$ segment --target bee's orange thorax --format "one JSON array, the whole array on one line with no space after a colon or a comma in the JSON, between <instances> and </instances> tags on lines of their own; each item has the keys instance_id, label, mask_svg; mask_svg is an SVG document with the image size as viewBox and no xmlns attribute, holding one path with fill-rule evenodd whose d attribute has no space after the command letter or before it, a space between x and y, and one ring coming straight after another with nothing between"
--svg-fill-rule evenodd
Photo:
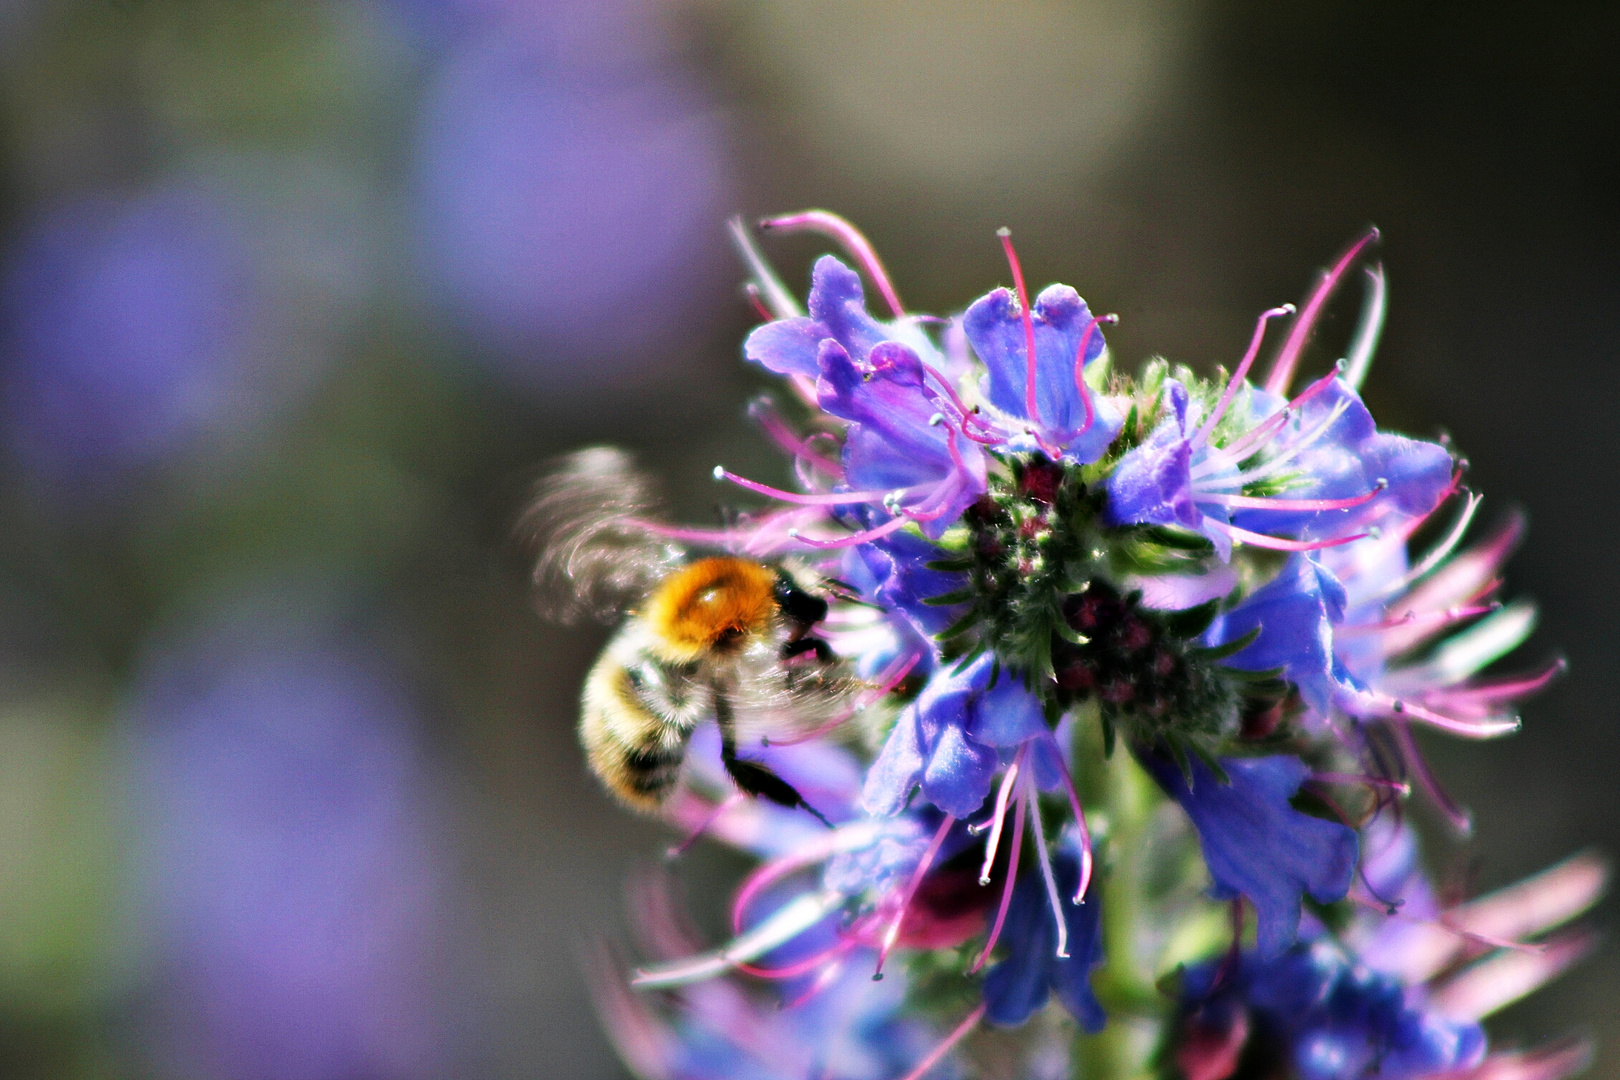
<instances>
[{"instance_id":1,"label":"bee's orange thorax","mask_svg":"<svg viewBox=\"0 0 1620 1080\"><path fill-rule=\"evenodd\" d=\"M724 649L767 627L777 612L775 572L759 563L731 557L712 557L696 561L668 576L648 600L646 617L658 650L671 662L693 661L715 649Z\"/></svg>"}]
</instances>

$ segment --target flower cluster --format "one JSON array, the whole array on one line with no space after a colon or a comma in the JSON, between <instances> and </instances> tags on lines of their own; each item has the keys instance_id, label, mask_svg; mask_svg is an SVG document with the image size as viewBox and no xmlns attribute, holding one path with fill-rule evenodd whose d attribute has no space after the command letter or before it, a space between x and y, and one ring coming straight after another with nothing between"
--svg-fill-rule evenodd
<instances>
[{"instance_id":1,"label":"flower cluster","mask_svg":"<svg viewBox=\"0 0 1620 1080\"><path fill-rule=\"evenodd\" d=\"M1133 376L1114 370L1099 315L1068 285L1031 295L1007 232L1001 235L1012 278L947 320L907 313L872 246L842 218L817 210L764 222L767 231L819 233L851 257L821 256L803 309L736 224L763 323L745 341L746 359L786 379L796 403L760 403L755 418L790 456L799 485L787 491L717 468L716 477L773 501L717 531L648 525L669 539L804 568L826 582L835 603L816 631L868 689L844 722L806 743L750 747L828 820L732 794L701 728L671 818L761 859L734 899L732 941L709 951L658 940L659 961L603 992L612 1026L644 1076L918 1077L950 1074L1225 1077L1555 1078L1579 1068L1582 1048L1488 1053L1479 1018L1560 971L1589 944L1584 935L1534 939L1585 910L1603 889L1600 865L1580 859L1496 897L1445 906L1420 872L1402 806L1414 787L1461 831L1469 822L1422 760L1414 726L1479 740L1515 731L1514 703L1552 678L1560 664L1506 676L1488 670L1529 635L1534 610L1494 598L1519 523L1465 544L1479 499L1459 485L1464 465L1447 445L1380 431L1359 395L1384 316L1383 273L1369 269L1366 304L1344 361L1301 386L1296 374L1327 303L1376 235L1358 241L1326 272L1302 304L1265 311L1237 364L1211 378L1155 359ZM737 981L781 985L785 1011L766 1015ZM1254 371L1273 320L1293 319L1262 380ZM663 1020L656 994L669 994L680 1023ZM869 312L862 273L887 310ZM903 975L876 995L867 976Z\"/></svg>"}]
</instances>

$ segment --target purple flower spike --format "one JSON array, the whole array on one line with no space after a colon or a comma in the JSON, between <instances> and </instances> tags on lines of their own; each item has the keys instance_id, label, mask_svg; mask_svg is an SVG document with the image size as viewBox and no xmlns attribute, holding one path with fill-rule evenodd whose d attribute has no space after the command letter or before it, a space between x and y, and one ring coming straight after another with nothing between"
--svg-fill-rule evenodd
<instances>
[{"instance_id":1,"label":"purple flower spike","mask_svg":"<svg viewBox=\"0 0 1620 1080\"><path fill-rule=\"evenodd\" d=\"M1093 415L1087 427L1087 408L1076 378L1076 365L1082 341L1090 328L1084 360L1088 364L1100 357L1106 344L1096 328L1090 310L1074 289L1064 285L1051 285L1036 298L1031 311L1035 340L1036 416L1030 416L1027 406L1028 362L1026 331L1018 303L1010 289L998 288L975 301L963 315L963 327L971 346L989 371L980 387L993 406L1008 416L1035 425L1039 434L1073 464L1088 464L1098 459L1119 432L1123 420L1115 408L1096 394L1091 395ZM1036 449L1036 440L1020 434L1008 443L1012 449Z\"/></svg>"},{"instance_id":2,"label":"purple flower spike","mask_svg":"<svg viewBox=\"0 0 1620 1080\"><path fill-rule=\"evenodd\" d=\"M1009 907L1002 939L1008 954L987 973L984 984L985 1020L1002 1028L1022 1025L1055 991L1062 1005L1088 1033L1101 1031L1107 1019L1089 984L1090 971L1105 958L1099 928L1102 899L1093 892L1083 904L1074 904L1070 899L1078 883L1079 863L1072 831L1053 854L1053 870L1067 932L1068 957L1057 957L1055 921L1041 874L1033 869L1020 878Z\"/></svg>"},{"instance_id":3,"label":"purple flower spike","mask_svg":"<svg viewBox=\"0 0 1620 1080\"><path fill-rule=\"evenodd\" d=\"M1347 893L1357 863L1357 834L1346 826L1300 813L1289 802L1311 771L1296 757L1285 755L1248 759L1223 759L1221 763L1231 782L1223 784L1201 760L1190 760L1191 785L1176 762L1153 753L1140 753L1139 758L1161 787L1185 809L1196 828L1214 885L1212 893L1217 899L1248 898L1257 911L1257 948L1262 957L1277 956L1295 940L1304 893L1325 904L1341 899Z\"/></svg>"},{"instance_id":4,"label":"purple flower spike","mask_svg":"<svg viewBox=\"0 0 1620 1080\"><path fill-rule=\"evenodd\" d=\"M919 784L925 799L955 817L965 817L982 807L1001 759L998 750L1010 749L1048 733L1040 703L1013 674L1003 671L993 687L989 685L994 659L986 654L961 672L936 674L917 700L902 713L867 778L861 804L872 814L898 814ZM1058 777L1040 777L1056 783Z\"/></svg>"}]
</instances>

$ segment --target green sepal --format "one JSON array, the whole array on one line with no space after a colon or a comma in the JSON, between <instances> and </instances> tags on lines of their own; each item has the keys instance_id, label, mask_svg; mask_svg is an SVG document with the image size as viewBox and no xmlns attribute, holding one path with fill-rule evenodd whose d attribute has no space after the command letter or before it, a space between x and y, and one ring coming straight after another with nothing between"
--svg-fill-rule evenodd
<instances>
[{"instance_id":1,"label":"green sepal","mask_svg":"<svg viewBox=\"0 0 1620 1080\"><path fill-rule=\"evenodd\" d=\"M1185 977L1185 964L1179 963L1173 969L1160 976L1155 982L1155 989L1167 999L1178 1002L1182 1000Z\"/></svg>"},{"instance_id":2,"label":"green sepal","mask_svg":"<svg viewBox=\"0 0 1620 1080\"><path fill-rule=\"evenodd\" d=\"M1193 656L1206 661L1217 661L1231 657L1251 645L1261 635L1262 627L1257 626L1242 637L1222 645L1209 647L1194 647L1190 651Z\"/></svg>"},{"instance_id":3,"label":"green sepal","mask_svg":"<svg viewBox=\"0 0 1620 1080\"><path fill-rule=\"evenodd\" d=\"M1090 645L1091 639L1075 630L1063 618L1055 621L1055 632L1064 640L1079 646Z\"/></svg>"},{"instance_id":4,"label":"green sepal","mask_svg":"<svg viewBox=\"0 0 1620 1080\"><path fill-rule=\"evenodd\" d=\"M1230 785L1230 777L1217 757L1205 746L1194 741L1191 746L1194 753L1212 772L1221 785Z\"/></svg>"},{"instance_id":5,"label":"green sepal","mask_svg":"<svg viewBox=\"0 0 1620 1080\"><path fill-rule=\"evenodd\" d=\"M935 640L941 642L952 640L964 634L975 626L979 620L978 612L971 610L935 636Z\"/></svg>"},{"instance_id":6,"label":"green sepal","mask_svg":"<svg viewBox=\"0 0 1620 1080\"><path fill-rule=\"evenodd\" d=\"M977 594L970 588L964 588L947 593L922 599L922 603L931 606L948 606L966 602L973 600Z\"/></svg>"},{"instance_id":7,"label":"green sepal","mask_svg":"<svg viewBox=\"0 0 1620 1080\"><path fill-rule=\"evenodd\" d=\"M1220 601L1216 599L1194 607L1161 614L1165 627L1171 634L1184 639L1192 639L1203 633L1213 621L1219 610Z\"/></svg>"},{"instance_id":8,"label":"green sepal","mask_svg":"<svg viewBox=\"0 0 1620 1080\"><path fill-rule=\"evenodd\" d=\"M954 558L929 561L924 564L927 569L943 572L962 572L972 570L976 564L975 560L971 558Z\"/></svg>"}]
</instances>

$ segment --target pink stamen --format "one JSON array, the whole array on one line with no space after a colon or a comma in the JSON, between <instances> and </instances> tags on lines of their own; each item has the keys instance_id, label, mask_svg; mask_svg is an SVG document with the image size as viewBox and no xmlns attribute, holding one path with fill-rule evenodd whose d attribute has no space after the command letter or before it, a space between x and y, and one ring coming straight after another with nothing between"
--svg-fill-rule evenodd
<instances>
[{"instance_id":1,"label":"pink stamen","mask_svg":"<svg viewBox=\"0 0 1620 1080\"><path fill-rule=\"evenodd\" d=\"M1567 663L1563 658L1559 658L1535 675L1491 681L1447 691L1440 696L1447 700L1479 704L1496 702L1528 695L1538 691L1567 669Z\"/></svg>"},{"instance_id":2,"label":"pink stamen","mask_svg":"<svg viewBox=\"0 0 1620 1080\"><path fill-rule=\"evenodd\" d=\"M1003 227L997 230L1013 276L1016 293L1020 306L1026 344L1026 384L1025 393L1026 416L1038 428L1041 424L1037 398L1037 357L1032 312L1022 269L1011 240L1010 229Z\"/></svg>"},{"instance_id":3,"label":"pink stamen","mask_svg":"<svg viewBox=\"0 0 1620 1080\"><path fill-rule=\"evenodd\" d=\"M960 398L957 392L944 375L928 365L924 365L925 376L930 377L945 394L959 414L964 426L970 421L987 430L993 426L986 418L967 408Z\"/></svg>"},{"instance_id":4,"label":"pink stamen","mask_svg":"<svg viewBox=\"0 0 1620 1080\"><path fill-rule=\"evenodd\" d=\"M1456 548L1474 516L1482 497L1471 492L1466 496L1466 502L1457 520L1444 538L1429 551L1420 562L1379 592L1378 598L1395 595L1427 575L1448 558ZM1488 561L1487 576L1516 541L1523 519L1515 516L1490 545L1501 544L1500 555ZM1456 573L1461 564L1460 560L1447 573Z\"/></svg>"},{"instance_id":5,"label":"pink stamen","mask_svg":"<svg viewBox=\"0 0 1620 1080\"><path fill-rule=\"evenodd\" d=\"M900 1080L920 1080L959 1042L982 1020L987 1008L982 1002L933 1050Z\"/></svg>"},{"instance_id":6,"label":"pink stamen","mask_svg":"<svg viewBox=\"0 0 1620 1080\"><path fill-rule=\"evenodd\" d=\"M1324 305L1349 267L1369 243L1378 238L1379 234L1375 227L1353 244L1330 270L1324 274L1307 301L1277 357L1264 388L1269 392L1280 395L1286 392L1304 345L1314 327Z\"/></svg>"},{"instance_id":7,"label":"pink stamen","mask_svg":"<svg viewBox=\"0 0 1620 1080\"><path fill-rule=\"evenodd\" d=\"M1331 772L1315 772L1310 775L1310 780L1321 783L1366 786L1391 790L1404 797L1410 795L1411 786L1404 782L1363 774Z\"/></svg>"},{"instance_id":8,"label":"pink stamen","mask_svg":"<svg viewBox=\"0 0 1620 1080\"><path fill-rule=\"evenodd\" d=\"M835 550L859 545L888 535L911 523L909 517L897 516L882 525L833 540L824 540L805 536L795 529L788 532L789 539L816 550Z\"/></svg>"},{"instance_id":9,"label":"pink stamen","mask_svg":"<svg viewBox=\"0 0 1620 1080\"><path fill-rule=\"evenodd\" d=\"M712 546L729 548L735 545L743 536L737 529L719 529L673 526L644 519L627 519L626 523L665 538L706 544Z\"/></svg>"},{"instance_id":10,"label":"pink stamen","mask_svg":"<svg viewBox=\"0 0 1620 1080\"><path fill-rule=\"evenodd\" d=\"M1411 733L1409 724L1396 718L1390 724L1402 756L1429 798L1462 836L1466 836L1472 831L1471 815L1453 800L1434 775Z\"/></svg>"},{"instance_id":11,"label":"pink stamen","mask_svg":"<svg viewBox=\"0 0 1620 1080\"><path fill-rule=\"evenodd\" d=\"M837 241L857 261L883 297L896 319L904 315L904 309L888 274L874 248L861 232L845 219L840 216L824 210L809 210L793 214L764 219L759 224L763 230L787 233L807 231L825 235Z\"/></svg>"},{"instance_id":12,"label":"pink stamen","mask_svg":"<svg viewBox=\"0 0 1620 1080\"><path fill-rule=\"evenodd\" d=\"M1068 768L1061 755L1055 737L1047 735L1057 761L1062 782L1069 800L1078 830L1081 844L1081 855L1079 881L1073 900L1075 904L1082 903L1088 891L1093 871L1093 857L1091 840L1085 814L1078 792Z\"/></svg>"},{"instance_id":13,"label":"pink stamen","mask_svg":"<svg viewBox=\"0 0 1620 1080\"><path fill-rule=\"evenodd\" d=\"M771 746L793 746L819 738L840 726L899 686L910 672L922 658L923 653L915 653L890 667L891 674L885 675L871 697L808 733L788 739L766 739L765 744Z\"/></svg>"},{"instance_id":14,"label":"pink stamen","mask_svg":"<svg viewBox=\"0 0 1620 1080\"><path fill-rule=\"evenodd\" d=\"M1270 550L1289 551L1309 551L1344 545L1364 538L1369 534L1361 533L1341 538L1315 541L1293 540L1256 533L1205 517L1205 522L1228 535L1234 540Z\"/></svg>"},{"instance_id":15,"label":"pink stamen","mask_svg":"<svg viewBox=\"0 0 1620 1080\"><path fill-rule=\"evenodd\" d=\"M818 975L809 988L799 996L786 1003L786 1009L795 1009L801 1006L822 992L835 982L837 978L844 968L843 959L839 958L825 967Z\"/></svg>"},{"instance_id":16,"label":"pink stamen","mask_svg":"<svg viewBox=\"0 0 1620 1080\"><path fill-rule=\"evenodd\" d=\"M991 821L991 832L986 844L986 851L979 878L979 883L982 887L990 883L993 864L998 851L1004 825L1009 798L1020 771L1023 752L1022 747L1002 778L997 794L994 811Z\"/></svg>"},{"instance_id":17,"label":"pink stamen","mask_svg":"<svg viewBox=\"0 0 1620 1080\"><path fill-rule=\"evenodd\" d=\"M1070 438L1078 438L1090 430L1095 420L1095 409L1091 397L1090 388L1084 380L1084 366L1089 343L1100 323L1118 324L1119 318L1117 314L1107 314L1094 317L1089 321L1081 337L1074 366L1074 376L1077 388L1085 413L1085 419L1082 425Z\"/></svg>"},{"instance_id":18,"label":"pink stamen","mask_svg":"<svg viewBox=\"0 0 1620 1080\"><path fill-rule=\"evenodd\" d=\"M753 400L748 407L748 416L758 424L778 447L788 453L798 453L804 441L783 418L769 397L762 396Z\"/></svg>"},{"instance_id":19,"label":"pink stamen","mask_svg":"<svg viewBox=\"0 0 1620 1080\"><path fill-rule=\"evenodd\" d=\"M869 491L817 494L804 494L787 491L744 478L717 465L714 471L714 479L727 481L748 490L777 500L805 506L829 506L862 503L880 503L897 493L893 491ZM912 489L901 489L898 494L908 494Z\"/></svg>"},{"instance_id":20,"label":"pink stamen","mask_svg":"<svg viewBox=\"0 0 1620 1080\"><path fill-rule=\"evenodd\" d=\"M1473 721L1460 719L1441 714L1409 700L1397 699L1390 695L1370 691L1359 696L1386 717L1419 721L1461 737L1477 740L1493 738L1517 731L1522 725L1518 718L1498 718Z\"/></svg>"},{"instance_id":21,"label":"pink stamen","mask_svg":"<svg viewBox=\"0 0 1620 1080\"><path fill-rule=\"evenodd\" d=\"M1424 612L1408 611L1399 616L1376 623L1350 624L1338 627L1335 631L1336 636L1352 637L1387 633L1394 630L1423 629L1425 638L1445 626L1500 610L1502 606L1499 602L1484 604L1454 607L1444 611Z\"/></svg>"},{"instance_id":22,"label":"pink stamen","mask_svg":"<svg viewBox=\"0 0 1620 1080\"><path fill-rule=\"evenodd\" d=\"M1417 925L1439 929L1465 941L1492 949L1506 949L1530 953L1540 953L1545 947L1538 943L1521 942L1476 932L1454 924L1446 915L1436 918L1423 918L1410 915L1373 896L1363 894L1358 890L1352 890L1347 896L1352 902L1390 918L1395 918Z\"/></svg>"},{"instance_id":23,"label":"pink stamen","mask_svg":"<svg viewBox=\"0 0 1620 1080\"><path fill-rule=\"evenodd\" d=\"M1067 947L1068 935L1066 921L1062 908L1052 863L1045 837L1038 801L1038 792L1034 784L1025 784L1024 792L1030 809L1032 829L1036 844L1037 856L1046 890L1050 908L1054 918L1057 938L1055 956L1061 959L1069 958Z\"/></svg>"},{"instance_id":24,"label":"pink stamen","mask_svg":"<svg viewBox=\"0 0 1620 1080\"><path fill-rule=\"evenodd\" d=\"M1297 309L1291 304L1285 304L1262 313L1258 318L1249 346L1226 386L1222 396L1208 418L1190 441L1191 447L1195 449L1203 445L1225 414L1258 354L1269 321L1274 318L1294 313Z\"/></svg>"},{"instance_id":25,"label":"pink stamen","mask_svg":"<svg viewBox=\"0 0 1620 1080\"><path fill-rule=\"evenodd\" d=\"M1297 414L1300 407L1330 385L1338 376L1335 370L1312 383L1297 396L1244 435L1227 446L1218 448L1220 453L1233 461L1241 461L1250 456L1274 437L1279 429Z\"/></svg>"},{"instance_id":26,"label":"pink stamen","mask_svg":"<svg viewBox=\"0 0 1620 1080\"><path fill-rule=\"evenodd\" d=\"M744 287L744 294L757 314L766 322L774 321L776 316L766 304L760 287L755 282L747 282Z\"/></svg>"},{"instance_id":27,"label":"pink stamen","mask_svg":"<svg viewBox=\"0 0 1620 1080\"><path fill-rule=\"evenodd\" d=\"M795 978L821 968L830 961L842 956L856 947L857 942L852 939L845 939L805 959L777 968L766 968L747 963L740 962L735 965L736 970L755 977L772 980L783 980Z\"/></svg>"},{"instance_id":28,"label":"pink stamen","mask_svg":"<svg viewBox=\"0 0 1620 1080\"><path fill-rule=\"evenodd\" d=\"M1205 502L1231 507L1283 511L1320 511L1346 509L1365 504L1375 498L1388 487L1387 481L1381 478L1371 491L1359 496L1340 499L1296 499L1246 496L1211 493L1194 493L1195 502Z\"/></svg>"},{"instance_id":29,"label":"pink stamen","mask_svg":"<svg viewBox=\"0 0 1620 1080\"><path fill-rule=\"evenodd\" d=\"M680 857L695 844L697 840L707 832L722 815L741 802L745 796L740 792L734 792L716 804L692 830L684 840L666 849L665 856L666 860L674 860Z\"/></svg>"},{"instance_id":30,"label":"pink stamen","mask_svg":"<svg viewBox=\"0 0 1620 1080\"><path fill-rule=\"evenodd\" d=\"M883 966L899 935L907 911L921 883L931 866L948 833L956 820L954 816L947 814L940 825L914 871L900 900L898 909L881 942L874 979L881 979Z\"/></svg>"},{"instance_id":31,"label":"pink stamen","mask_svg":"<svg viewBox=\"0 0 1620 1080\"><path fill-rule=\"evenodd\" d=\"M976 973L987 962L1003 928L1013 894L1022 844L1025 820L1025 800L1015 794L1014 803L1013 842L1009 852L1008 864L999 907L984 949L969 970L969 974Z\"/></svg>"},{"instance_id":32,"label":"pink stamen","mask_svg":"<svg viewBox=\"0 0 1620 1080\"><path fill-rule=\"evenodd\" d=\"M824 835L791 854L779 857L760 866L743 880L732 903L732 926L734 934L741 935L747 908L763 890L793 874L824 861L840 851L851 850L871 841L877 831L856 826L847 826Z\"/></svg>"}]
</instances>

